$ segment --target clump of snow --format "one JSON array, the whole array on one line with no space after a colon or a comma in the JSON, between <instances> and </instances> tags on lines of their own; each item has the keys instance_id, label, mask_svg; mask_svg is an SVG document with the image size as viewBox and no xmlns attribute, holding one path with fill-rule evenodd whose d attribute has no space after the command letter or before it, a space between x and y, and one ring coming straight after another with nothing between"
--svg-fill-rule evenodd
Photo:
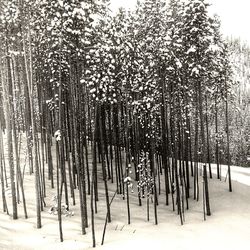
<instances>
[{"instance_id":1,"label":"clump of snow","mask_svg":"<svg viewBox=\"0 0 250 250\"><path fill-rule=\"evenodd\" d=\"M48 209L49 214L57 215L58 213L58 200L57 196L53 196L52 200L53 204L49 209L49 211ZM61 211L62 215L64 215L66 217L70 217L74 215L74 211L70 211L67 204L63 203L61 205Z\"/></svg>"},{"instance_id":2,"label":"clump of snow","mask_svg":"<svg viewBox=\"0 0 250 250\"><path fill-rule=\"evenodd\" d=\"M61 139L61 131L59 130L57 130L54 135L56 139L56 141L60 141Z\"/></svg>"},{"instance_id":3,"label":"clump of snow","mask_svg":"<svg viewBox=\"0 0 250 250\"><path fill-rule=\"evenodd\" d=\"M196 47L195 46L191 46L186 53L188 54L196 52Z\"/></svg>"},{"instance_id":4,"label":"clump of snow","mask_svg":"<svg viewBox=\"0 0 250 250\"><path fill-rule=\"evenodd\" d=\"M196 67L194 67L191 72L191 75L199 75L199 69Z\"/></svg>"}]
</instances>

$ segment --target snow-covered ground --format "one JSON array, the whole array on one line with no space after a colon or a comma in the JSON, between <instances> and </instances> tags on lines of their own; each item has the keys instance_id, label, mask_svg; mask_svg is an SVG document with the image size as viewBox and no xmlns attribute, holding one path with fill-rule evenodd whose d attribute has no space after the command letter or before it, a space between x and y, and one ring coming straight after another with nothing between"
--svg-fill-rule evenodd
<instances>
[{"instance_id":1,"label":"snow-covered ground","mask_svg":"<svg viewBox=\"0 0 250 250\"><path fill-rule=\"evenodd\" d=\"M161 195L160 202L158 209L159 225L154 225L153 214L153 205L151 205L151 218L148 223L146 219L146 208L145 203L141 208L137 204L136 195L131 195L131 224L127 225L127 217L126 202L119 195L115 197L111 207L112 215L112 221L107 227L105 242L104 246L100 246L105 215L104 193L100 193L100 201L97 206L99 211L96 217L96 231L97 249L173 249L249 249L250 239L250 169L245 169L238 167L232 167L233 193L228 192L228 184L224 180L220 181L215 178L209 181L212 216L208 217L206 221L203 220L202 205L202 200L197 202L190 198L190 208L185 214L185 224L181 227L178 215L172 211L172 206L164 206L164 194ZM87 235L81 235L80 226L80 217L78 205L70 208L76 213L73 217L67 217L63 219L64 242L60 243L58 235L58 228L57 217L49 214L47 210L51 203L50 199L56 191L48 191L47 206L46 210L42 214L42 229L35 229L35 222L36 224L33 185L33 176L26 175L25 187L27 196L29 219L24 219L21 205L19 205L19 219L14 221L7 215L0 213L0 249L73 249L90 249L92 244L91 237L91 228L87 228ZM226 166L222 166L222 175L226 175ZM114 187L110 185L110 196L114 190ZM214 164L213 168L215 172Z\"/></svg>"},{"instance_id":2,"label":"snow-covered ground","mask_svg":"<svg viewBox=\"0 0 250 250\"><path fill-rule=\"evenodd\" d=\"M248 186L250 186L250 168L246 168L235 166L231 166L232 177L231 175L232 180L236 181L240 183L244 184ZM222 165L221 168L221 173L224 178L228 178L226 177L227 175L228 167L224 165ZM212 171L213 173L217 173L217 166L214 164L212 164Z\"/></svg>"}]
</instances>

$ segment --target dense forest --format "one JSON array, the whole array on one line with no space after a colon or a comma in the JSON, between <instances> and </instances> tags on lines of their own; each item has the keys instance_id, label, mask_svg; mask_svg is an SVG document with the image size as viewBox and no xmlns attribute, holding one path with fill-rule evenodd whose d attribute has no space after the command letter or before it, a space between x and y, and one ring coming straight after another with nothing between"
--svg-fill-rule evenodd
<instances>
[{"instance_id":1,"label":"dense forest","mask_svg":"<svg viewBox=\"0 0 250 250\"><path fill-rule=\"evenodd\" d=\"M234 101L232 104L231 121L231 129L232 133L231 138L231 144L232 146L231 151L232 159L232 163L236 165L240 165L246 167L250 167L249 161L250 159L250 47L239 39L229 39L228 42L230 49L230 60L232 65L233 73L233 80L235 84L233 88L234 97Z\"/></svg>"},{"instance_id":2,"label":"dense forest","mask_svg":"<svg viewBox=\"0 0 250 250\"><path fill-rule=\"evenodd\" d=\"M211 214L209 194L209 178L221 179L220 164L228 165L228 191L233 191L230 167L234 165L249 166L250 142L250 49L239 40L225 40L220 32L220 21L218 16L208 16L209 5L203 0L178 1L148 0L138 2L134 11L119 10L116 14L109 11L109 0L1 0L0 5L0 160L1 205L4 212L17 219L19 210L23 209L26 219L29 215L26 206L25 177L29 175L34 176L36 199L37 228L42 227L42 215L45 208L48 189L56 189L55 206L50 209L58 215L60 238L63 242L62 215L71 213L71 206L80 206L81 216L79 227L83 234L92 233L94 247L96 245L95 232L95 217L97 213L100 189L105 193L106 214L103 241L107 224L112 218L112 200L118 194L126 201L128 224L131 216L130 195L136 195L140 207L145 199L149 218L149 209L152 203L154 222L158 223L157 210L159 195L164 196L165 203L179 216L181 225L185 220L185 212L189 207L189 200L203 200L203 211L204 219ZM5 189L11 187L11 199L7 198ZM212 175L211 164L216 164L216 174ZM115 193L110 192L109 185L115 185Z\"/></svg>"}]
</instances>

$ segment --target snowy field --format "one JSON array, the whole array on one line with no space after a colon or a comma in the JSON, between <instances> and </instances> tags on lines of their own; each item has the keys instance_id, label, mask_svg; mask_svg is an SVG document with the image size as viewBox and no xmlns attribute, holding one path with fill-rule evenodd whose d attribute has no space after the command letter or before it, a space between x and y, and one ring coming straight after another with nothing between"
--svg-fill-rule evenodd
<instances>
[{"instance_id":1,"label":"snowy field","mask_svg":"<svg viewBox=\"0 0 250 250\"><path fill-rule=\"evenodd\" d=\"M250 169L236 167L232 167L233 193L228 192L228 184L224 181L226 174L226 167L222 165L222 182L214 178L209 180L211 209L213 215L203 220L202 203L202 199L198 202L194 201L190 197L190 210L185 212L185 223L181 227L179 217L172 210L172 205L168 206L164 206L164 193L160 197L160 204L158 207L158 215L159 225L154 225L153 212L153 204L150 205L151 217L149 223L146 218L146 200L142 207L137 206L136 194L131 195L131 225L127 225L127 218L126 201L121 196L117 195L114 200L111 207L112 221L107 227L104 246L100 246L105 218L105 212L104 193L100 193L100 201L98 204L98 213L95 218L96 230L97 249L169 249L174 250L181 249L249 249L250 239ZM35 229L36 219L34 199L33 184L33 176L25 175L25 187L29 218L25 220L22 210L22 206L19 204L19 219L14 221L8 216L0 212L0 249L14 249L18 250L27 249L91 249L92 244L91 235L91 226L87 230L87 235L81 235L80 226L80 213L78 205L71 207L75 214L73 217L64 217L63 222L64 242L60 244L58 233L58 229L57 216L51 215L47 212L51 203L51 197L55 194L56 190L48 191L46 202L47 206L42 214L42 229ZM110 185L110 196L112 196L114 191L114 186ZM213 171L215 174L215 167L213 164Z\"/></svg>"}]
</instances>

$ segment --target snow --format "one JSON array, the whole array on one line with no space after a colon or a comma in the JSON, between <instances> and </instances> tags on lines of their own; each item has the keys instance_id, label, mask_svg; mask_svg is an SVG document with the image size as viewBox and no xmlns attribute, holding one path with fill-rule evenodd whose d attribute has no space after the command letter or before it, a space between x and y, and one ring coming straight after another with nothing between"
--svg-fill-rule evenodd
<instances>
[{"instance_id":1,"label":"snow","mask_svg":"<svg viewBox=\"0 0 250 250\"><path fill-rule=\"evenodd\" d=\"M142 199L143 206L138 206L137 191L129 188L129 192L131 215L131 224L127 225L127 202L118 193L112 202L111 211L112 222L107 225L104 245L100 246L106 215L105 194L101 177L99 181L99 191L98 214L95 214L95 224L97 245L96 249L118 250L127 249L160 249L183 250L189 249L196 250L225 249L229 250L244 249L250 244L250 204L249 200L250 194L250 168L231 166L233 192L228 192L228 182L224 182L227 174L227 166L221 165L222 181L216 179L216 165L212 163L213 179L209 179L209 191L212 216L207 217L205 222L203 218L202 185L200 181L200 198L198 202L193 200L193 189L191 189L189 203L190 209L185 211L185 221L182 227L177 213L172 211L172 204L165 206L165 191L159 196L158 217L159 225L154 225L153 204L150 200L150 221L147 222L146 199ZM78 190L75 190L77 204L74 206L70 203L69 208L75 216L63 217L63 228L64 242L60 243L57 216L49 213L48 209L56 203L51 199L56 195L56 189L50 189L48 181L46 184L47 196L45 200L47 205L42 213L42 229L36 229L36 222L34 180L34 175L29 175L29 170L26 165L24 181L29 219L24 218L22 203L18 205L18 220L14 220L2 212L2 200L0 191L0 250L6 250L11 249L15 250L42 249L51 250L62 249L69 250L92 249L92 240L90 218L86 236L81 234L80 221L79 197ZM116 184L109 184L109 194L111 198L115 192ZM8 206L11 214L11 197L7 195ZM133 183L133 172L127 179ZM25 156L21 155L21 161L24 161ZM90 203L90 196L87 196L87 202ZM162 188L165 182L161 182ZM191 187L193 182L191 177Z\"/></svg>"},{"instance_id":2,"label":"snow","mask_svg":"<svg viewBox=\"0 0 250 250\"><path fill-rule=\"evenodd\" d=\"M221 50L218 45L210 44L212 45L209 45L208 51L217 52L217 51L221 51Z\"/></svg>"},{"instance_id":3,"label":"snow","mask_svg":"<svg viewBox=\"0 0 250 250\"><path fill-rule=\"evenodd\" d=\"M61 139L61 131L59 130L57 130L54 135L56 139L56 141L60 141Z\"/></svg>"},{"instance_id":4,"label":"snow","mask_svg":"<svg viewBox=\"0 0 250 250\"><path fill-rule=\"evenodd\" d=\"M58 2L61 7L63 7L64 3L63 5L63 0L59 0Z\"/></svg>"},{"instance_id":5,"label":"snow","mask_svg":"<svg viewBox=\"0 0 250 250\"><path fill-rule=\"evenodd\" d=\"M98 245L96 249L163 249L170 248L171 250L184 249L237 249L250 243L249 232L250 234L250 205L249 201L250 193L250 169L241 168L232 166L233 192L228 192L228 183L215 179L209 180L212 216L208 217L206 221L203 221L202 206L202 201L197 202L190 199L190 210L186 211L185 216L185 224L181 226L178 216L171 210L171 206L165 206L163 200L164 193L161 196L161 201L158 207L159 225L154 225L153 216L153 204L150 204L151 208L151 217L150 222L146 222L146 213L145 200L142 208L137 205L135 193L130 195L131 205L131 225L126 225L127 217L126 202L118 194L114 200L111 207L112 217L112 222L107 225L106 236L104 246L100 246L102 231L105 219L105 215L104 192L100 191L99 213L95 216L96 222L96 237ZM69 217L63 219L63 229L65 241L60 243L58 235L58 231L57 216L50 215L46 208L42 215L42 222L43 226L40 230L35 228L36 219L34 210L36 205L33 202L32 180L33 176L26 176L25 185L28 203L29 219L25 220L22 213L21 204L19 210L19 219L14 221L7 215L0 213L0 249L91 249L91 227L87 231L87 235L83 236L80 232L80 212L77 206L70 208L75 211L75 216ZM222 165L222 176L226 176L227 167ZM216 166L212 164L213 171L215 174ZM113 187L111 187L110 195L114 193Z\"/></svg>"},{"instance_id":6,"label":"snow","mask_svg":"<svg viewBox=\"0 0 250 250\"><path fill-rule=\"evenodd\" d=\"M187 54L196 52L196 47L194 46L192 46L188 49Z\"/></svg>"},{"instance_id":7,"label":"snow","mask_svg":"<svg viewBox=\"0 0 250 250\"><path fill-rule=\"evenodd\" d=\"M241 183L245 185L250 186L250 169L248 168L244 168L236 166L231 166L231 172L233 173L231 177L231 179L237 182ZM221 173L223 177L226 177L227 173L227 166L223 165L221 167ZM214 164L212 164L212 172L215 173L216 173L216 165Z\"/></svg>"},{"instance_id":8,"label":"snow","mask_svg":"<svg viewBox=\"0 0 250 250\"><path fill-rule=\"evenodd\" d=\"M194 67L191 72L191 75L196 74L194 75L199 75L199 69L196 67Z\"/></svg>"},{"instance_id":9,"label":"snow","mask_svg":"<svg viewBox=\"0 0 250 250\"><path fill-rule=\"evenodd\" d=\"M182 64L177 58L176 60L176 64L178 68L182 68Z\"/></svg>"}]
</instances>

